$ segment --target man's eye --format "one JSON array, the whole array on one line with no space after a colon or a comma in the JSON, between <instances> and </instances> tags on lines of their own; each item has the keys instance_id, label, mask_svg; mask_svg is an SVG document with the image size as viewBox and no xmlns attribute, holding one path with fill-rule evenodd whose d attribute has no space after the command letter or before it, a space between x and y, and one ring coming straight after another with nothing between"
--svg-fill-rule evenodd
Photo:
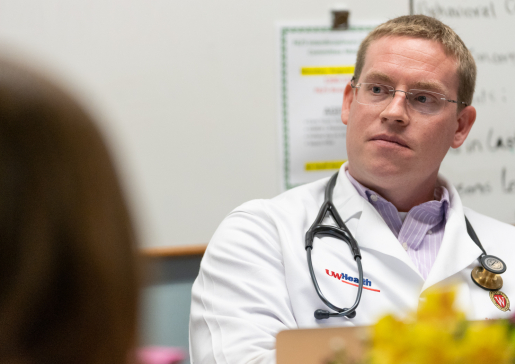
<instances>
[{"instance_id":1,"label":"man's eye","mask_svg":"<svg viewBox=\"0 0 515 364\"><path fill-rule=\"evenodd\" d=\"M436 96L431 94L425 93L420 93L413 95L413 101L420 104L433 104L438 103L438 100Z\"/></svg>"},{"instance_id":2,"label":"man's eye","mask_svg":"<svg viewBox=\"0 0 515 364\"><path fill-rule=\"evenodd\" d=\"M381 91L381 87L375 86L372 88L372 92L375 93L381 93L382 89Z\"/></svg>"},{"instance_id":3,"label":"man's eye","mask_svg":"<svg viewBox=\"0 0 515 364\"><path fill-rule=\"evenodd\" d=\"M422 95L420 95L416 97L415 100L421 103L426 103L428 101L426 96Z\"/></svg>"}]
</instances>

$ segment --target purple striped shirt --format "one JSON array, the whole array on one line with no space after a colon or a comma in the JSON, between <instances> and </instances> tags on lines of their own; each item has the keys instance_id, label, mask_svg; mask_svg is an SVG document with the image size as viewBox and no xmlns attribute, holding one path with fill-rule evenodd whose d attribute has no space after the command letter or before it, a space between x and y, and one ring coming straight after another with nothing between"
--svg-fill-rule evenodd
<instances>
[{"instance_id":1,"label":"purple striped shirt","mask_svg":"<svg viewBox=\"0 0 515 364\"><path fill-rule=\"evenodd\" d=\"M365 187L358 182L346 171L347 176L360 195L372 204L384 220L392 232L397 238L424 279L426 279L436 258L442 242L447 218L447 212L449 205L449 195L448 191L445 187L441 186L435 188L435 200L426 202L412 208L403 219L394 205L375 192Z\"/></svg>"}]
</instances>

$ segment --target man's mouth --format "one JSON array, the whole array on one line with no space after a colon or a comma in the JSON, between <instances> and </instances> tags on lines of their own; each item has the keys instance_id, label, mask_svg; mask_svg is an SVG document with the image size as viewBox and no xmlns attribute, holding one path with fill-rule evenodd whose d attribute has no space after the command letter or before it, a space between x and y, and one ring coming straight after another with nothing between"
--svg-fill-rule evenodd
<instances>
[{"instance_id":1,"label":"man's mouth","mask_svg":"<svg viewBox=\"0 0 515 364\"><path fill-rule=\"evenodd\" d=\"M381 134L375 136L371 138L372 141L376 140L378 141L382 141L396 144L402 147L410 149L408 145L404 140L399 137L394 135Z\"/></svg>"}]
</instances>

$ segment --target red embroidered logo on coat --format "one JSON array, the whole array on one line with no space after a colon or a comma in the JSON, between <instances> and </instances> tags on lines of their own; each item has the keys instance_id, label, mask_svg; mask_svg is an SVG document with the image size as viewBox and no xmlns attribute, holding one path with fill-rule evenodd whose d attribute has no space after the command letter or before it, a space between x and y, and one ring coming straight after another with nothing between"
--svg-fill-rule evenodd
<instances>
[{"instance_id":1,"label":"red embroidered logo on coat","mask_svg":"<svg viewBox=\"0 0 515 364\"><path fill-rule=\"evenodd\" d=\"M493 291L489 293L491 300L496 307L500 310L504 312L510 310L510 301L505 293L504 293L500 291Z\"/></svg>"},{"instance_id":2,"label":"red embroidered logo on coat","mask_svg":"<svg viewBox=\"0 0 515 364\"><path fill-rule=\"evenodd\" d=\"M497 294L498 295L494 295L494 297L497 303L503 308L506 306L506 302L505 298L501 295Z\"/></svg>"}]
</instances>

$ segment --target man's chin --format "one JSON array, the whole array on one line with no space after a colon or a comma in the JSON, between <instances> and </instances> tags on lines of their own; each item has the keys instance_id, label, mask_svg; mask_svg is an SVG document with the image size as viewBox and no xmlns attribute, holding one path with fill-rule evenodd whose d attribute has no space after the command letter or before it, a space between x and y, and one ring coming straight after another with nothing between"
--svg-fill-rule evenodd
<instances>
[{"instance_id":1,"label":"man's chin","mask_svg":"<svg viewBox=\"0 0 515 364\"><path fill-rule=\"evenodd\" d=\"M384 189L388 185L399 182L406 179L413 167L405 163L395 163L394 161L386 160L377 160L367 161L359 163L355 161L354 166L351 160L349 160L349 172L356 180L365 185L373 185L382 186Z\"/></svg>"}]
</instances>

